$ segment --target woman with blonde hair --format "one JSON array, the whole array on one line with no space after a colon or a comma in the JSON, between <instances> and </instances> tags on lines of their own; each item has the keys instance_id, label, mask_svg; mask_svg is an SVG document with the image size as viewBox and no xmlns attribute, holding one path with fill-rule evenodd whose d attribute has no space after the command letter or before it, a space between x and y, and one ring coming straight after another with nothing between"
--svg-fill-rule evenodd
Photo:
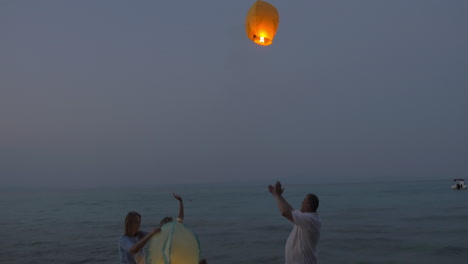
<instances>
[{"instance_id":1,"label":"woman with blonde hair","mask_svg":"<svg viewBox=\"0 0 468 264\"><path fill-rule=\"evenodd\" d=\"M159 226L155 228L150 232L140 231L141 220L141 216L138 212L132 211L127 214L125 221L125 231L124 235L119 238L119 246L120 264L144 264L145 262L144 250L142 250L151 237L155 234L161 231Z\"/></svg>"}]
</instances>

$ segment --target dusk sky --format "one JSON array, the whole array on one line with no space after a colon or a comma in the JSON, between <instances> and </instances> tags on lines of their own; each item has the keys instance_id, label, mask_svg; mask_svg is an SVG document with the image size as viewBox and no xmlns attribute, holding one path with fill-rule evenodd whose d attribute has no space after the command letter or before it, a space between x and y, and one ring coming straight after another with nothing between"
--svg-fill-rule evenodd
<instances>
[{"instance_id":1,"label":"dusk sky","mask_svg":"<svg viewBox=\"0 0 468 264\"><path fill-rule=\"evenodd\" d=\"M353 1L271 0L280 13L280 24L273 44L264 48L246 38L245 17L254 0L216 0L142 1L100 0L94 1L0 0L0 187L65 187L144 186L169 183L255 182L269 184L277 180L289 183L313 183L403 180L468 178L468 0L379 0Z\"/></svg>"}]
</instances>

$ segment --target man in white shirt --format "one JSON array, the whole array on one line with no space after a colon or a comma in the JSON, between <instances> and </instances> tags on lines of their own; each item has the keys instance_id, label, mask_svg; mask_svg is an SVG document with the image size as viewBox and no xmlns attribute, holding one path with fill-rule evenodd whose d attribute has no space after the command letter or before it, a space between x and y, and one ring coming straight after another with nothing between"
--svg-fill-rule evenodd
<instances>
[{"instance_id":1,"label":"man in white shirt","mask_svg":"<svg viewBox=\"0 0 468 264\"><path fill-rule=\"evenodd\" d=\"M277 181L275 186L269 185L268 188L275 198L279 209L282 215L295 224L286 243L285 250L285 264L317 264L317 246L320 236L320 232L321 222L319 216L316 211L319 205L319 200L317 196L313 194L307 194L302 203L301 210L294 210L290 204L286 201L282 195L284 188L282 188L281 183Z\"/></svg>"}]
</instances>

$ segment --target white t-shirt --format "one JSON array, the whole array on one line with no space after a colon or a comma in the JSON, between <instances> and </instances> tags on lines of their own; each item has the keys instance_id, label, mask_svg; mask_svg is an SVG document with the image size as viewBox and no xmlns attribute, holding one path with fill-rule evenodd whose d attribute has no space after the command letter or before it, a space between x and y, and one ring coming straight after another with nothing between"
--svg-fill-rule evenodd
<instances>
[{"instance_id":1,"label":"white t-shirt","mask_svg":"<svg viewBox=\"0 0 468 264\"><path fill-rule=\"evenodd\" d=\"M320 236L320 232L321 222L318 214L309 212L304 213L299 210L293 210L292 214L294 221L294 226L286 243L285 250L285 264L317 264L317 246Z\"/></svg>"}]
</instances>

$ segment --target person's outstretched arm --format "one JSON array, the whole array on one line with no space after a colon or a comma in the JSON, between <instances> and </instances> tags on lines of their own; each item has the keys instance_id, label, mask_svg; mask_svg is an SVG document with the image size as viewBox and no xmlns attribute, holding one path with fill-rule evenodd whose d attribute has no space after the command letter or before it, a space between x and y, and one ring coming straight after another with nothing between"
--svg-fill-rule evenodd
<instances>
[{"instance_id":1,"label":"person's outstretched arm","mask_svg":"<svg viewBox=\"0 0 468 264\"><path fill-rule=\"evenodd\" d=\"M183 202L182 198L178 195L174 193L173 194L174 198L178 200L179 202L179 212L178 216L177 221L182 222L184 218L184 209Z\"/></svg>"},{"instance_id":2,"label":"person's outstretched arm","mask_svg":"<svg viewBox=\"0 0 468 264\"><path fill-rule=\"evenodd\" d=\"M153 235L161 231L160 227L156 227L149 233L136 243L131 247L129 251L131 254L135 254L139 252L146 244Z\"/></svg>"},{"instance_id":3,"label":"person's outstretched arm","mask_svg":"<svg viewBox=\"0 0 468 264\"><path fill-rule=\"evenodd\" d=\"M293 207L286 201L282 195L284 188L282 188L281 184L278 180L273 188L272 184L268 186L270 193L275 197L277 204L278 207L282 215L289 220L293 222L294 222L293 216L292 215Z\"/></svg>"}]
</instances>

